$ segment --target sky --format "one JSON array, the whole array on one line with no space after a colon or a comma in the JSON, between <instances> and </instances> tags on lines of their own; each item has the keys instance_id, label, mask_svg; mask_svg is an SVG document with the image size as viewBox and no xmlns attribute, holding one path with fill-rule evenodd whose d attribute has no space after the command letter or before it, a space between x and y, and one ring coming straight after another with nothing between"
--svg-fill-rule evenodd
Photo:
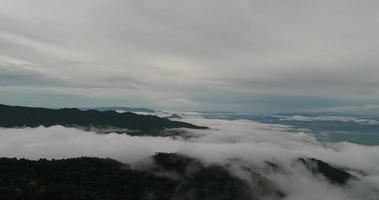
<instances>
[{"instance_id":1,"label":"sky","mask_svg":"<svg viewBox=\"0 0 379 200\"><path fill-rule=\"evenodd\" d=\"M54 107L113 106L146 107L164 110L195 111L229 111L255 113L291 112L339 108L377 107L379 96L379 39L379 0L320 0L316 1L300 0L195 0L188 1L174 0L80 0L32 0L0 0L0 103L18 105Z\"/></svg>"}]
</instances>

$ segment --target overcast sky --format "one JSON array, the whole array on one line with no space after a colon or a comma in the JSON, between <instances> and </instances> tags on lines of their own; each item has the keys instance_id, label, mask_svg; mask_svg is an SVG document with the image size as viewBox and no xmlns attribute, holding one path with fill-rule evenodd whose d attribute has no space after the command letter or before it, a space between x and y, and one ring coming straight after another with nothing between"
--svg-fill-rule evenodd
<instances>
[{"instance_id":1,"label":"overcast sky","mask_svg":"<svg viewBox=\"0 0 379 200\"><path fill-rule=\"evenodd\" d=\"M379 1L372 0L191 0L34 0L0 0L0 103L19 105L58 107L93 106L139 106L170 110L217 110L259 113L316 110L330 107L359 106L379 104Z\"/></svg>"}]
</instances>

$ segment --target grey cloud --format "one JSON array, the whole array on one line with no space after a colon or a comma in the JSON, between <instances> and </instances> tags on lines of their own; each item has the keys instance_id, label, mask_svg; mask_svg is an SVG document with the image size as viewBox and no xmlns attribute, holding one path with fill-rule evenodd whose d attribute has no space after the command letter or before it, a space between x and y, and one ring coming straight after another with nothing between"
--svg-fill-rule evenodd
<instances>
[{"instance_id":1,"label":"grey cloud","mask_svg":"<svg viewBox=\"0 0 379 200\"><path fill-rule=\"evenodd\" d=\"M16 2L4 0L0 3L1 39L1 54L36 64L41 71L49 71L49 76L58 77L78 88L126 88L139 90L145 101L154 104L155 100L150 93L160 93L171 98L192 100L203 94L202 90L208 90L213 96L208 95L203 99L209 99L229 93L239 95L241 99L248 99L253 96L263 98L278 95L288 99L295 98L299 95L337 101L347 101L358 104L374 101L379 97L377 73L379 44L375 37L379 34L378 3L374 1L344 1L340 0L308 2L294 0L286 1L239 0L233 1L198 0L181 2L169 0L159 1L122 1L118 0L106 1L66 1L62 2L39 0L33 2L25 1ZM244 110L259 106L246 103L237 105L233 102L218 105L233 110ZM205 109L209 106L214 106L213 101L192 102L190 109ZM156 105L163 108L176 106L172 103L165 105ZM181 109L181 105L177 104L175 109Z\"/></svg>"},{"instance_id":2,"label":"grey cloud","mask_svg":"<svg viewBox=\"0 0 379 200\"><path fill-rule=\"evenodd\" d=\"M299 115L285 116L277 115L273 117L276 117L280 119L280 120L289 121L330 121L345 122L349 122L356 123L364 125L379 125L379 121L374 119L369 119L352 117L344 116L331 116L327 115L323 116L324 115L316 116L307 116Z\"/></svg>"},{"instance_id":3,"label":"grey cloud","mask_svg":"<svg viewBox=\"0 0 379 200\"><path fill-rule=\"evenodd\" d=\"M1 72L0 77L0 86L50 86L54 85L61 84L59 80L53 79L46 77L42 74L34 72L29 72L24 70L22 71L9 70L3 69L0 67Z\"/></svg>"}]
</instances>

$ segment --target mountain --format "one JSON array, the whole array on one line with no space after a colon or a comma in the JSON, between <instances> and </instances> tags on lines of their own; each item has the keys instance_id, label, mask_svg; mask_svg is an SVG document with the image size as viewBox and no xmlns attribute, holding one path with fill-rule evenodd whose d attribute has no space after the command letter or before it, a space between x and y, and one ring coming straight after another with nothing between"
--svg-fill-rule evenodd
<instances>
[{"instance_id":1,"label":"mountain","mask_svg":"<svg viewBox=\"0 0 379 200\"><path fill-rule=\"evenodd\" d=\"M140 108L122 107L91 107L89 108L80 108L80 109L85 111L90 110L106 111L110 111L127 112L137 112L152 113L156 112L155 110L147 108Z\"/></svg>"},{"instance_id":2,"label":"mountain","mask_svg":"<svg viewBox=\"0 0 379 200\"><path fill-rule=\"evenodd\" d=\"M333 166L323 161L312 158L299 158L298 161L302 164L315 175L320 174L324 176L330 183L341 185L344 185L349 181L353 179L357 179L356 177L344 170Z\"/></svg>"},{"instance_id":3,"label":"mountain","mask_svg":"<svg viewBox=\"0 0 379 200\"><path fill-rule=\"evenodd\" d=\"M146 172L133 170L126 165L114 160L109 159L89 158L84 157L61 160L45 160L43 159L36 161L21 159L0 158L0 199L15 200L64 200L68 199L73 200L111 200L126 199L130 200L151 199L157 199L152 197L156 197L163 200L171 199L177 185L177 181L162 177L158 177Z\"/></svg>"},{"instance_id":4,"label":"mountain","mask_svg":"<svg viewBox=\"0 0 379 200\"><path fill-rule=\"evenodd\" d=\"M114 129L125 129L141 131L146 131L163 130L167 128L181 128L202 129L206 129L206 127L200 126L178 121L171 121L171 120L150 115L139 115L131 112L121 113L113 111L103 111L91 110L85 111L74 108L52 109L15 106L0 105L0 127L10 128L17 127L34 127L43 126L48 127L58 125L69 127L80 127L86 129L90 129L94 127L99 130L111 128Z\"/></svg>"},{"instance_id":5,"label":"mountain","mask_svg":"<svg viewBox=\"0 0 379 200\"><path fill-rule=\"evenodd\" d=\"M270 199L282 199L285 195L277 186L268 179L255 172L249 173L251 177L246 177L246 181L240 178L231 173L230 166L219 165L217 164L204 165L200 160L175 153L158 153L152 156L153 163L148 162L147 167L141 167L141 163L138 167L142 170L147 171L158 176L164 176L176 179L181 180L181 184L177 187L177 191L180 193L178 199L208 199L213 200L226 199L247 200Z\"/></svg>"},{"instance_id":6,"label":"mountain","mask_svg":"<svg viewBox=\"0 0 379 200\"><path fill-rule=\"evenodd\" d=\"M168 172L173 171L177 172L182 178L175 178L167 176L157 175L155 171L148 171L143 169L137 170L117 161L109 159L89 158L85 157L60 160L47 160L43 159L36 161L21 159L0 158L0 197L10 200L27 199L47 199L51 200L60 199L87 199L108 200L119 199L138 200L142 199L177 200L181 199L212 200L251 200L258 199L259 190L256 194L251 191L247 183L231 175L224 167L215 165L207 166L203 166L198 160L175 154L160 153L152 157L154 164L151 165L154 169ZM192 169L192 171L184 171Z\"/></svg>"},{"instance_id":7,"label":"mountain","mask_svg":"<svg viewBox=\"0 0 379 200\"><path fill-rule=\"evenodd\" d=\"M177 200L181 199L192 200L276 200L285 199L287 195L282 191L262 173L253 169L242 168L246 173L242 179L232 174L232 166L215 164L205 165L199 160L182 155L170 153L158 153L131 166L111 159L91 158L85 157L60 160L50 160L42 159L35 161L11 158L0 158L0 199L15 200L21 199L48 200L69 199L74 200L83 199L110 200L123 199L136 200L142 199ZM322 175L332 182L341 186L354 177L343 170L318 160L310 158L299 158L296 162L303 164L316 177ZM288 173L275 163L267 163L266 170L275 173Z\"/></svg>"}]
</instances>

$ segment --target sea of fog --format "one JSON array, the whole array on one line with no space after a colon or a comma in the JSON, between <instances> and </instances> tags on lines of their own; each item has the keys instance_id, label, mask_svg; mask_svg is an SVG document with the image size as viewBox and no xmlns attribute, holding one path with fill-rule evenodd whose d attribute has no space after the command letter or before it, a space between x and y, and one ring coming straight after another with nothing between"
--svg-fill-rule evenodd
<instances>
[{"instance_id":1,"label":"sea of fog","mask_svg":"<svg viewBox=\"0 0 379 200\"><path fill-rule=\"evenodd\" d=\"M372 200L377 200L379 196L379 146L373 145L365 145L349 142L333 142L321 141L313 134L300 128L295 129L287 124L262 123L262 122L244 119L216 119L193 113L184 115L180 120L210 127L208 130L198 130L182 129L178 131L183 135L172 137L133 136L125 134L99 134L92 132L87 132L73 128L65 128L61 126L17 129L0 129L0 156L34 159L44 158L51 159L57 159L84 156L109 157L127 163L134 163L158 152L175 152L197 158L206 164L215 164L225 165L237 160L245 167L258 170L267 160L278 164L288 173L265 174L268 178L276 184L288 195L285 199L292 200L351 200L355 199ZM300 157L310 157L322 160L331 164L355 171L365 172L359 175L359 180L350 182L347 186L343 187L333 185L321 177L316 177L301 166L293 165L292 161ZM243 179L247 176L239 167L229 169L234 175ZM277 120L287 121L282 119Z\"/></svg>"},{"instance_id":2,"label":"sea of fog","mask_svg":"<svg viewBox=\"0 0 379 200\"><path fill-rule=\"evenodd\" d=\"M267 124L278 124L290 126L293 132L305 132L314 135L319 141L328 142L341 142L345 141L365 145L379 145L379 116L348 115L326 114L287 114L265 115L250 115L244 114L222 113L202 113L203 117L211 119L240 120L242 119L255 121Z\"/></svg>"}]
</instances>

